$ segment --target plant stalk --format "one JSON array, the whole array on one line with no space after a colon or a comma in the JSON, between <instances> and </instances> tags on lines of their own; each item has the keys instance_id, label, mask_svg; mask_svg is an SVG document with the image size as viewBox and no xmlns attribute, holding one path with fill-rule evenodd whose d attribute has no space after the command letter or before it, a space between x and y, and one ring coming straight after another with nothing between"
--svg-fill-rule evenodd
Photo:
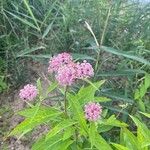
<instances>
[{"instance_id":1,"label":"plant stalk","mask_svg":"<svg viewBox=\"0 0 150 150\"><path fill-rule=\"evenodd\" d=\"M26 100L24 101L29 107L33 108L35 106L33 105L27 101Z\"/></svg>"},{"instance_id":2,"label":"plant stalk","mask_svg":"<svg viewBox=\"0 0 150 150\"><path fill-rule=\"evenodd\" d=\"M101 47L103 44L104 39L107 27L109 18L111 14L110 12L111 10L112 5L111 5L108 10L107 16L104 26L104 31L103 29L102 35L100 39L100 44L96 45L99 46L99 50L96 61L95 70L96 71L97 71L100 57Z\"/></svg>"},{"instance_id":3,"label":"plant stalk","mask_svg":"<svg viewBox=\"0 0 150 150\"><path fill-rule=\"evenodd\" d=\"M67 94L68 86L65 87L64 102L64 111L66 118L68 116L67 111Z\"/></svg>"}]
</instances>

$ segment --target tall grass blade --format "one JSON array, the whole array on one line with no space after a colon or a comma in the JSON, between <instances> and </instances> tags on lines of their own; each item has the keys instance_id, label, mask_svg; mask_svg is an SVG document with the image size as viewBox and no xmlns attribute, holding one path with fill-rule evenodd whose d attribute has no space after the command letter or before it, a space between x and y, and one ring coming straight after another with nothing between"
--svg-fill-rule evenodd
<instances>
[{"instance_id":1,"label":"tall grass blade","mask_svg":"<svg viewBox=\"0 0 150 150\"><path fill-rule=\"evenodd\" d=\"M33 13L27 1L28 0L23 0L30 14L34 21L36 25L38 30L40 31L40 28L34 15L33 14Z\"/></svg>"},{"instance_id":2,"label":"tall grass blade","mask_svg":"<svg viewBox=\"0 0 150 150\"><path fill-rule=\"evenodd\" d=\"M33 24L25 19L21 18L18 16L10 12L5 10L5 11L15 18L19 20L23 23L37 30L39 29Z\"/></svg>"},{"instance_id":3,"label":"tall grass blade","mask_svg":"<svg viewBox=\"0 0 150 150\"><path fill-rule=\"evenodd\" d=\"M28 55L23 55L21 56L21 55L17 57L28 57L35 59L39 59L37 58L41 59L43 58L44 59L48 59L52 56L49 54L45 55L39 54L41 55L30 55L26 54Z\"/></svg>"},{"instance_id":4,"label":"tall grass blade","mask_svg":"<svg viewBox=\"0 0 150 150\"><path fill-rule=\"evenodd\" d=\"M41 46L37 47L35 47L30 49L26 49L22 51L17 54L16 53L16 57L23 57L28 54L34 52L38 50L45 49L45 47Z\"/></svg>"},{"instance_id":5,"label":"tall grass blade","mask_svg":"<svg viewBox=\"0 0 150 150\"><path fill-rule=\"evenodd\" d=\"M57 17L57 14L59 13L57 13L54 18L53 20L47 27L43 34L42 39L44 39L50 31L52 28L52 26Z\"/></svg>"},{"instance_id":6,"label":"tall grass blade","mask_svg":"<svg viewBox=\"0 0 150 150\"><path fill-rule=\"evenodd\" d=\"M132 55L122 51L117 50L113 48L104 46L101 46L101 49L107 52L109 52L116 55L125 57L130 59L135 60L142 63L146 65L150 65L150 62L145 59L138 56Z\"/></svg>"},{"instance_id":7,"label":"tall grass blade","mask_svg":"<svg viewBox=\"0 0 150 150\"><path fill-rule=\"evenodd\" d=\"M146 72L142 70L138 69L128 69L126 70L122 70L107 72L101 72L100 74L96 75L97 77L101 76L102 77L110 77L125 76L133 76L137 74L145 74Z\"/></svg>"},{"instance_id":8,"label":"tall grass blade","mask_svg":"<svg viewBox=\"0 0 150 150\"><path fill-rule=\"evenodd\" d=\"M76 62L78 60L85 60L86 59L95 61L95 58L92 57L85 54L71 53L71 55L72 55L75 60L76 58Z\"/></svg>"}]
</instances>

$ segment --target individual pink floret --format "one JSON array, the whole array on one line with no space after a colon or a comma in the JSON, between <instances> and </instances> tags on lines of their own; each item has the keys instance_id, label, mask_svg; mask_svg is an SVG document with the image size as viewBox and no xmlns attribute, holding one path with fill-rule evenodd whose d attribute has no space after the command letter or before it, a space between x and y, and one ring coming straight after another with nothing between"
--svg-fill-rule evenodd
<instances>
[{"instance_id":1,"label":"individual pink floret","mask_svg":"<svg viewBox=\"0 0 150 150\"><path fill-rule=\"evenodd\" d=\"M94 70L91 64L89 63L85 60L84 59L83 63L78 63L77 66L77 78L88 78L94 76Z\"/></svg>"},{"instance_id":2,"label":"individual pink floret","mask_svg":"<svg viewBox=\"0 0 150 150\"><path fill-rule=\"evenodd\" d=\"M26 84L28 85L25 85L23 89L20 90L19 97L23 100L32 100L37 96L38 92L37 88L35 88L37 87L31 84Z\"/></svg>"},{"instance_id":3,"label":"individual pink floret","mask_svg":"<svg viewBox=\"0 0 150 150\"><path fill-rule=\"evenodd\" d=\"M59 68L57 74L56 75L56 79L60 85L65 86L69 85L69 86L73 84L76 79L76 64L72 62L72 63L65 65Z\"/></svg>"},{"instance_id":4,"label":"individual pink floret","mask_svg":"<svg viewBox=\"0 0 150 150\"><path fill-rule=\"evenodd\" d=\"M64 66L62 65L70 64L68 63L72 62L72 57L69 53L63 52L65 53L58 54L57 56L53 56L50 60L49 63L48 72L51 73L58 71L59 67Z\"/></svg>"},{"instance_id":5,"label":"individual pink floret","mask_svg":"<svg viewBox=\"0 0 150 150\"><path fill-rule=\"evenodd\" d=\"M87 120L92 121L97 121L100 117L102 112L102 108L100 104L92 102L91 102L86 105L85 106L85 116Z\"/></svg>"}]
</instances>

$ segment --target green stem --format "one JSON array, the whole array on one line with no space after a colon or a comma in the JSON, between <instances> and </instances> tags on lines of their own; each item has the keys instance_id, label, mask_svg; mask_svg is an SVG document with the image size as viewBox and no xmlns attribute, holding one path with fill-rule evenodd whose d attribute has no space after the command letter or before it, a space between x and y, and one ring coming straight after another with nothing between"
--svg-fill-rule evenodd
<instances>
[{"instance_id":1,"label":"green stem","mask_svg":"<svg viewBox=\"0 0 150 150\"><path fill-rule=\"evenodd\" d=\"M29 103L29 102L25 100L25 102L29 107L33 108L35 106Z\"/></svg>"},{"instance_id":2,"label":"green stem","mask_svg":"<svg viewBox=\"0 0 150 150\"><path fill-rule=\"evenodd\" d=\"M79 131L75 130L75 135L76 145L79 143L77 142L78 140L78 132Z\"/></svg>"},{"instance_id":3,"label":"green stem","mask_svg":"<svg viewBox=\"0 0 150 150\"><path fill-rule=\"evenodd\" d=\"M96 61L95 70L96 71L97 71L99 63L100 56L101 48L101 47L103 44L104 39L107 27L109 18L111 14L110 12L111 10L112 4L109 8L107 16L105 23L103 33L102 31L102 35L100 39L99 50Z\"/></svg>"},{"instance_id":4,"label":"green stem","mask_svg":"<svg viewBox=\"0 0 150 150\"><path fill-rule=\"evenodd\" d=\"M111 14L111 12L110 14L111 8L113 6L110 6L108 10L106 21L105 20L104 30L103 30L100 42L100 47L103 43L104 39L106 31L106 30L108 23L109 18Z\"/></svg>"},{"instance_id":5,"label":"green stem","mask_svg":"<svg viewBox=\"0 0 150 150\"><path fill-rule=\"evenodd\" d=\"M65 116L68 116L67 111L67 99L66 95L67 97L67 92L68 86L65 87L64 102L64 110Z\"/></svg>"}]
</instances>

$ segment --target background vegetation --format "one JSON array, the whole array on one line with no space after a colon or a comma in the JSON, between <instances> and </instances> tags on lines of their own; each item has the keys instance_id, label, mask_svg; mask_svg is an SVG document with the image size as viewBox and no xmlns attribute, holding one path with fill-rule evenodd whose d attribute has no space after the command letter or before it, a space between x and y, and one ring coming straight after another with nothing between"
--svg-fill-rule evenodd
<instances>
[{"instance_id":1,"label":"background vegetation","mask_svg":"<svg viewBox=\"0 0 150 150\"><path fill-rule=\"evenodd\" d=\"M0 21L1 34L0 38L1 48L0 52L1 56L0 60L1 66L1 76L5 76L5 80L8 81L12 85L17 85L23 81L27 76L25 64L29 59L45 60L55 53L62 51L68 51L79 54L74 56L84 57L81 54L86 54L88 58L92 59L96 57L94 50L95 43L93 38L86 28L84 23L86 20L93 30L98 41L102 45L114 48L119 51L114 54L121 55L126 52L125 58L132 54L138 56L134 59L140 60L139 56L144 56L148 61L150 53L149 48L150 33L149 26L149 15L150 3L143 3L136 1L119 0L115 1L95 0L96 1L84 0L69 0L64 1L56 0L33 0L29 1L25 0L17 1L19 0L10 1L12 0L1 0L0 5L1 10L0 13L1 20ZM116 61L116 70L135 69L140 69L148 71L148 67L145 66L149 62L139 63L136 61L129 61L129 59L121 59L121 61ZM104 58L102 64L112 61L110 57L101 55L100 59ZM106 68L100 68L100 72ZM109 67L109 71L112 70L113 67ZM113 50L108 52L114 53Z\"/></svg>"}]
</instances>

